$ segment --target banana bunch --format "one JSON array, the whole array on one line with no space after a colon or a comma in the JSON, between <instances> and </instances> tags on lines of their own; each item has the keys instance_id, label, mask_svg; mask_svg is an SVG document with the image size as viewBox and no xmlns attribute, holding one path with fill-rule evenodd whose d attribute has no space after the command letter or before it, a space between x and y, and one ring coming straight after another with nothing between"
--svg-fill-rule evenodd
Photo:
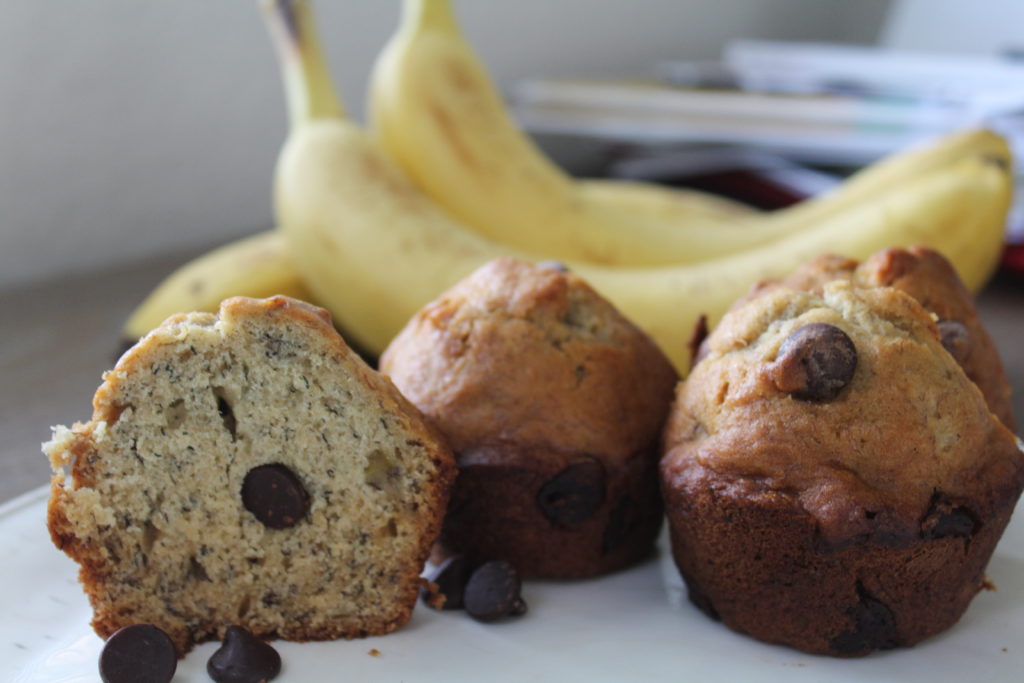
<instances>
[{"instance_id":1,"label":"banana bunch","mask_svg":"<svg viewBox=\"0 0 1024 683\"><path fill-rule=\"evenodd\" d=\"M166 317L181 311L216 311L222 299L237 295L261 297L280 293L313 301L279 232L271 231L225 245L182 266L157 286L131 314L123 328L126 339L137 339L161 323ZM738 219L757 216L759 212L740 203L692 190L672 190L648 183L593 180L578 184L581 201L600 204L617 213L647 223L691 229L698 234L722 229L733 230ZM304 98L325 98L341 113L322 60L314 59L302 63L308 74L286 79L289 88L302 86L302 90L289 94L289 106L301 108L291 112L292 118L301 117L305 107L317 107L317 103L306 102ZM291 12L287 3L281 3L280 12Z\"/></svg>"},{"instance_id":2,"label":"banana bunch","mask_svg":"<svg viewBox=\"0 0 1024 683\"><path fill-rule=\"evenodd\" d=\"M997 262L1011 191L1010 152L1001 138L984 130L966 131L894 156L862 171L827 196L764 216L696 193L683 194L643 184L570 180L547 161L513 125L482 68L459 35L446 0L406 0L403 24L374 69L371 102L374 131L369 133L345 117L320 50L310 8L305 0L265 0L264 13L281 61L292 127L275 172L274 199L279 231L258 238L274 245L277 274L287 273L292 284L309 288L305 297L329 309L352 342L379 353L419 308L487 261L508 256L533 261L561 259L653 337L684 375L689 363L688 341L697 318L706 314L712 324L756 281L782 276L824 251L861 259L885 247L926 244L949 256L970 288L980 289ZM185 277L162 286L178 292L177 305L160 315L195 307L184 297ZM249 267L250 282L267 282ZM174 295L150 298L169 306ZM260 295L256 290L223 293ZM131 332L144 332L141 321Z\"/></svg>"},{"instance_id":3,"label":"banana bunch","mask_svg":"<svg viewBox=\"0 0 1024 683\"><path fill-rule=\"evenodd\" d=\"M401 24L375 63L370 89L370 119L378 141L417 185L468 228L494 241L553 258L623 266L674 265L699 262L767 244L817 226L837 209L835 198L808 202L796 209L758 220L755 231L745 220L732 220L715 230L685 231L686 218L666 213L643 212L622 204L610 185L593 188L572 179L550 162L515 124L487 72L461 34L449 0L404 0ZM885 173L879 171L842 191L848 206L868 198L889 182L901 183L932 165L936 160L929 156L901 159ZM951 144L939 154L959 155L964 149ZM967 147L977 140L964 140Z\"/></svg>"},{"instance_id":4,"label":"banana bunch","mask_svg":"<svg viewBox=\"0 0 1024 683\"><path fill-rule=\"evenodd\" d=\"M552 258L610 265L665 265L699 261L731 251L730 242L745 248L753 241L771 241L778 231L761 225L757 237L727 221L715 231L693 233L677 229L689 223L687 214L636 211L636 203L622 202L617 183L593 184L575 181L553 164L516 126L484 68L461 36L447 0L404 0L401 25L378 58L370 80L370 118L377 141L419 188L466 226L493 241Z\"/></svg>"},{"instance_id":5,"label":"banana bunch","mask_svg":"<svg viewBox=\"0 0 1024 683\"><path fill-rule=\"evenodd\" d=\"M286 89L292 99L292 128L276 169L275 200L278 222L315 298L330 310L358 344L380 351L421 306L487 261L506 255L535 261L560 252L531 250L511 240L485 236L479 223L470 223L434 199L382 145L383 133L372 135L345 119L329 85L307 3L277 1L266 12L282 60ZM1001 246L1003 225L1010 200L1009 151L1001 139L982 130L946 137L934 145L902 154L866 170L824 199L761 219L780 232L772 241L695 263L654 266L613 266L582 259L565 259L570 266L654 338L680 370L689 366L687 342L697 317L706 313L712 323L756 281L784 275L812 257L830 251L861 259L884 247L927 244L951 257L968 285L978 289L993 269ZM406 8L446 7L444 3L414 0ZM515 207L498 202L489 210L497 217ZM462 192L468 198L486 191L471 183ZM541 223L538 237L563 225ZM759 225L741 228L749 233L762 230Z\"/></svg>"}]
</instances>

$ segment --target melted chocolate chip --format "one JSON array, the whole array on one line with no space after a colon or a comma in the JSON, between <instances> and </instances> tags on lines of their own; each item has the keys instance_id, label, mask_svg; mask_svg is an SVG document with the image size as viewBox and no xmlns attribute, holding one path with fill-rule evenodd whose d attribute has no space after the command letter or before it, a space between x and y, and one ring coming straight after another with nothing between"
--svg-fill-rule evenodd
<instances>
[{"instance_id":1,"label":"melted chocolate chip","mask_svg":"<svg viewBox=\"0 0 1024 683\"><path fill-rule=\"evenodd\" d=\"M580 523L591 517L605 500L606 476L604 466L596 459L589 457L587 459L568 466L540 487L536 502L545 516L553 523L563 525L571 525Z\"/></svg>"},{"instance_id":2,"label":"melted chocolate chip","mask_svg":"<svg viewBox=\"0 0 1024 683\"><path fill-rule=\"evenodd\" d=\"M950 513L938 519L931 531L931 538L958 537L965 538L970 536L974 533L976 526L975 518L964 508L954 508Z\"/></svg>"},{"instance_id":3,"label":"melted chocolate chip","mask_svg":"<svg viewBox=\"0 0 1024 683\"><path fill-rule=\"evenodd\" d=\"M445 610L464 608L464 592L471 573L471 567L465 556L459 554L449 557L426 574L425 578L437 586L437 591L421 589L421 597L427 605L436 608L438 595L444 596L444 602L441 608Z\"/></svg>"},{"instance_id":4,"label":"melted chocolate chip","mask_svg":"<svg viewBox=\"0 0 1024 683\"><path fill-rule=\"evenodd\" d=\"M940 338L942 344L958 364L963 365L969 353L970 339L969 332L963 324L957 321L951 320L945 320L938 323Z\"/></svg>"},{"instance_id":5,"label":"melted chocolate chip","mask_svg":"<svg viewBox=\"0 0 1024 683\"><path fill-rule=\"evenodd\" d=\"M830 647L839 655L862 655L880 649L891 649L897 646L895 619L891 610L883 603L869 595L859 582L857 588L859 602L847 612L853 617L854 625L852 629L832 638L829 642Z\"/></svg>"},{"instance_id":6,"label":"melted chocolate chip","mask_svg":"<svg viewBox=\"0 0 1024 683\"><path fill-rule=\"evenodd\" d=\"M177 654L173 643L167 634L156 626L145 624L136 624L119 629L107 639L100 656L99 669L102 680L106 683L167 683L173 678L177 664Z\"/></svg>"},{"instance_id":7,"label":"melted chocolate chip","mask_svg":"<svg viewBox=\"0 0 1024 683\"><path fill-rule=\"evenodd\" d=\"M466 610L473 618L483 622L496 621L505 617L523 614L527 611L527 605L520 595L521 581L517 571L509 562L499 560L487 562L474 571L465 588L464 602Z\"/></svg>"},{"instance_id":8,"label":"melted chocolate chip","mask_svg":"<svg viewBox=\"0 0 1024 683\"><path fill-rule=\"evenodd\" d=\"M281 659L279 653L270 645L256 638L247 630L239 626L229 626L222 645L210 658L207 664L207 671L210 677L218 683L259 683L271 680L281 671Z\"/></svg>"},{"instance_id":9,"label":"melted chocolate chip","mask_svg":"<svg viewBox=\"0 0 1024 683\"><path fill-rule=\"evenodd\" d=\"M810 323L799 328L787 337L780 348L775 361L768 366L769 377L778 389L802 400L816 402L833 400L852 379L857 366L857 350L849 336L836 326L823 323Z\"/></svg>"},{"instance_id":10,"label":"melted chocolate chip","mask_svg":"<svg viewBox=\"0 0 1024 683\"><path fill-rule=\"evenodd\" d=\"M624 495L610 512L609 519L602 538L602 555L606 555L620 546L628 539L639 524L633 499L628 495Z\"/></svg>"},{"instance_id":11,"label":"melted chocolate chip","mask_svg":"<svg viewBox=\"0 0 1024 683\"><path fill-rule=\"evenodd\" d=\"M294 525L304 518L308 507L308 495L301 483L292 471L284 465L272 464L254 468L245 477L241 493L244 506L261 522L268 527L276 529L283 529Z\"/></svg>"},{"instance_id":12,"label":"melted chocolate chip","mask_svg":"<svg viewBox=\"0 0 1024 683\"><path fill-rule=\"evenodd\" d=\"M926 514L921 524L922 537L934 539L953 537L960 538L968 538L973 535L980 526L977 517L968 509L962 506L954 505L946 495L936 492L933 496Z\"/></svg>"}]
</instances>

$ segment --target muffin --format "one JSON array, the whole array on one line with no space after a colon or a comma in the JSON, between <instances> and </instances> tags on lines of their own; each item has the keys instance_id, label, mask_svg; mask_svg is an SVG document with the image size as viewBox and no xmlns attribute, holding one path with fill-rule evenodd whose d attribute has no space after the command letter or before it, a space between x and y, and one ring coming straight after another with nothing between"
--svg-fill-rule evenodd
<instances>
[{"instance_id":1,"label":"muffin","mask_svg":"<svg viewBox=\"0 0 1024 683\"><path fill-rule=\"evenodd\" d=\"M471 563L498 559L510 561L523 576L573 578L597 575L635 563L650 552L663 516L657 482L657 450L677 375L655 343L578 278L556 267L539 267L507 258L489 263L420 311L381 356L381 369L450 441L459 469L436 557L464 554Z\"/></svg>"},{"instance_id":2,"label":"muffin","mask_svg":"<svg viewBox=\"0 0 1024 683\"><path fill-rule=\"evenodd\" d=\"M47 522L54 544L81 565L80 579L94 609L93 628L104 638L127 624L148 623L167 631L181 655L197 642L223 637L226 627L239 624L261 638L316 640L387 633L406 623L417 598L420 572L439 529L455 468L445 443L387 381L354 356L331 325L327 312L283 296L264 300L233 298L222 303L219 315L201 313L173 316L124 354L95 395L91 422L58 428L44 448L55 471Z\"/></svg>"},{"instance_id":3,"label":"muffin","mask_svg":"<svg viewBox=\"0 0 1024 683\"><path fill-rule=\"evenodd\" d=\"M1012 411L1011 389L1000 357L993 341L979 319L970 293L960 279L951 263L938 252L923 246L914 246L907 248L889 248L874 254L861 264L854 260L834 255L825 255L811 261L781 281L761 283L736 304L740 306L764 292L780 286L820 293L824 284L839 279L850 279L859 287L893 287L913 297L937 320L941 341L984 395L992 412L1012 431L1016 431L1017 424Z\"/></svg>"},{"instance_id":4,"label":"muffin","mask_svg":"<svg viewBox=\"0 0 1024 683\"><path fill-rule=\"evenodd\" d=\"M819 295L778 285L731 311L704 343L704 357L679 389L664 437L661 475L673 555L695 605L731 628L767 642L786 644L806 652L848 657L916 643L953 625L985 582L983 572L1024 484L1024 458L1012 434L991 414L981 393L942 344L938 325L916 299L892 287L858 287L848 278L822 284Z\"/></svg>"}]
</instances>

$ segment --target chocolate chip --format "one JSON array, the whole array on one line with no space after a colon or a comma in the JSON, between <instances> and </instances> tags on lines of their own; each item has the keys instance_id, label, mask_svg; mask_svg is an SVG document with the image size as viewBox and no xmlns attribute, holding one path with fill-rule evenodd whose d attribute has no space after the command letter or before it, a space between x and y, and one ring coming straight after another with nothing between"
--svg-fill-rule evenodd
<instances>
[{"instance_id":1,"label":"chocolate chip","mask_svg":"<svg viewBox=\"0 0 1024 683\"><path fill-rule=\"evenodd\" d=\"M769 377L778 389L802 400L820 402L834 399L853 378L858 359L855 345L846 333L837 327L826 323L811 323L801 327L787 337L780 348L775 361L768 366Z\"/></svg>"},{"instance_id":2,"label":"chocolate chip","mask_svg":"<svg viewBox=\"0 0 1024 683\"><path fill-rule=\"evenodd\" d=\"M421 589L421 596L427 605L435 608L438 603L438 596L444 596L444 602L440 609L461 609L464 605L464 592L471 573L471 567L465 556L458 554L449 557L426 574L424 578L436 585L437 590Z\"/></svg>"},{"instance_id":3,"label":"chocolate chip","mask_svg":"<svg viewBox=\"0 0 1024 683\"><path fill-rule=\"evenodd\" d=\"M210 677L218 683L259 683L271 680L279 674L281 667L281 659L279 653L270 645L258 639L245 629L239 626L230 626L226 631L222 646L211 656L207 663L207 671Z\"/></svg>"},{"instance_id":4,"label":"chocolate chip","mask_svg":"<svg viewBox=\"0 0 1024 683\"><path fill-rule=\"evenodd\" d=\"M963 324L957 321L951 320L945 320L938 323L940 338L942 344L958 364L963 365L969 353L970 337L969 332Z\"/></svg>"},{"instance_id":5,"label":"chocolate chip","mask_svg":"<svg viewBox=\"0 0 1024 683\"><path fill-rule=\"evenodd\" d=\"M102 680L106 683L166 683L172 680L177 667L177 654L173 643L168 635L158 627L148 624L136 624L119 629L107 639L100 656L99 669Z\"/></svg>"},{"instance_id":6,"label":"chocolate chip","mask_svg":"<svg viewBox=\"0 0 1024 683\"><path fill-rule=\"evenodd\" d=\"M829 642L830 647L839 655L862 655L880 649L891 649L897 646L895 621L892 611L883 603L869 595L859 582L857 588L859 602L847 612L853 617L854 625L852 629L832 638Z\"/></svg>"},{"instance_id":7,"label":"chocolate chip","mask_svg":"<svg viewBox=\"0 0 1024 683\"><path fill-rule=\"evenodd\" d=\"M931 531L930 538L959 537L963 538L971 536L974 532L976 527L976 522L974 517L966 509L957 507L953 509L950 513L938 519Z\"/></svg>"},{"instance_id":8,"label":"chocolate chip","mask_svg":"<svg viewBox=\"0 0 1024 683\"><path fill-rule=\"evenodd\" d=\"M528 609L520 594L521 581L517 571L510 563L502 560L487 562L474 571L465 588L464 602L466 610L473 618L483 622L491 622L510 616L524 614Z\"/></svg>"},{"instance_id":9,"label":"chocolate chip","mask_svg":"<svg viewBox=\"0 0 1024 683\"><path fill-rule=\"evenodd\" d=\"M308 495L301 483L292 471L284 465L274 464L256 467L246 475L241 493L244 506L261 522L270 528L281 529L295 525L305 516L308 505Z\"/></svg>"},{"instance_id":10,"label":"chocolate chip","mask_svg":"<svg viewBox=\"0 0 1024 683\"><path fill-rule=\"evenodd\" d=\"M606 478L604 466L596 459L588 456L585 460L569 465L540 487L536 502L545 516L553 523L563 525L572 525L585 521L600 507L605 498Z\"/></svg>"},{"instance_id":11,"label":"chocolate chip","mask_svg":"<svg viewBox=\"0 0 1024 683\"><path fill-rule=\"evenodd\" d=\"M974 534L980 525L975 515L965 507L954 505L946 495L936 491L932 498L928 510L921 524L921 533L924 538L937 539L950 537L967 538Z\"/></svg>"},{"instance_id":12,"label":"chocolate chip","mask_svg":"<svg viewBox=\"0 0 1024 683\"><path fill-rule=\"evenodd\" d=\"M609 519L602 538L602 554L605 555L611 552L627 541L638 524L634 502L631 496L625 494L610 512Z\"/></svg>"}]
</instances>

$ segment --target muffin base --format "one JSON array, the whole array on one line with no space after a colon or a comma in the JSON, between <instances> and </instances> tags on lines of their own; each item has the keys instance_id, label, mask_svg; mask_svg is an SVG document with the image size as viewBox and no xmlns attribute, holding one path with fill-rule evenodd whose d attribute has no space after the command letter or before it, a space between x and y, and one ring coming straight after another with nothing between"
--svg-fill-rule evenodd
<instances>
[{"instance_id":1,"label":"muffin base","mask_svg":"<svg viewBox=\"0 0 1024 683\"><path fill-rule=\"evenodd\" d=\"M513 564L524 578L581 578L599 575L633 565L651 554L662 520L662 507L657 478L657 462L653 446L626 459L620 466L606 466L606 486L603 501L588 518L575 524L556 524L545 515L537 501L541 487L568 466L589 456L584 454L560 452L539 448L526 448L511 444L498 444L458 455L459 470L439 540L432 559L437 561L453 554L465 554L472 564L501 558Z\"/></svg>"},{"instance_id":2,"label":"muffin base","mask_svg":"<svg viewBox=\"0 0 1024 683\"><path fill-rule=\"evenodd\" d=\"M766 642L782 644L810 653L846 657L860 657L876 650L913 645L954 625L977 593L987 585L984 570L1010 518L1019 491L1009 493L991 518L981 521L969 515L969 508L944 501L939 493L918 528L894 535L890 524L884 532L862 536L838 547L824 543L818 534L815 521L786 494L768 490L755 481L741 480L671 488L664 490L674 559L687 585L691 601L705 613L737 631Z\"/></svg>"}]
</instances>

